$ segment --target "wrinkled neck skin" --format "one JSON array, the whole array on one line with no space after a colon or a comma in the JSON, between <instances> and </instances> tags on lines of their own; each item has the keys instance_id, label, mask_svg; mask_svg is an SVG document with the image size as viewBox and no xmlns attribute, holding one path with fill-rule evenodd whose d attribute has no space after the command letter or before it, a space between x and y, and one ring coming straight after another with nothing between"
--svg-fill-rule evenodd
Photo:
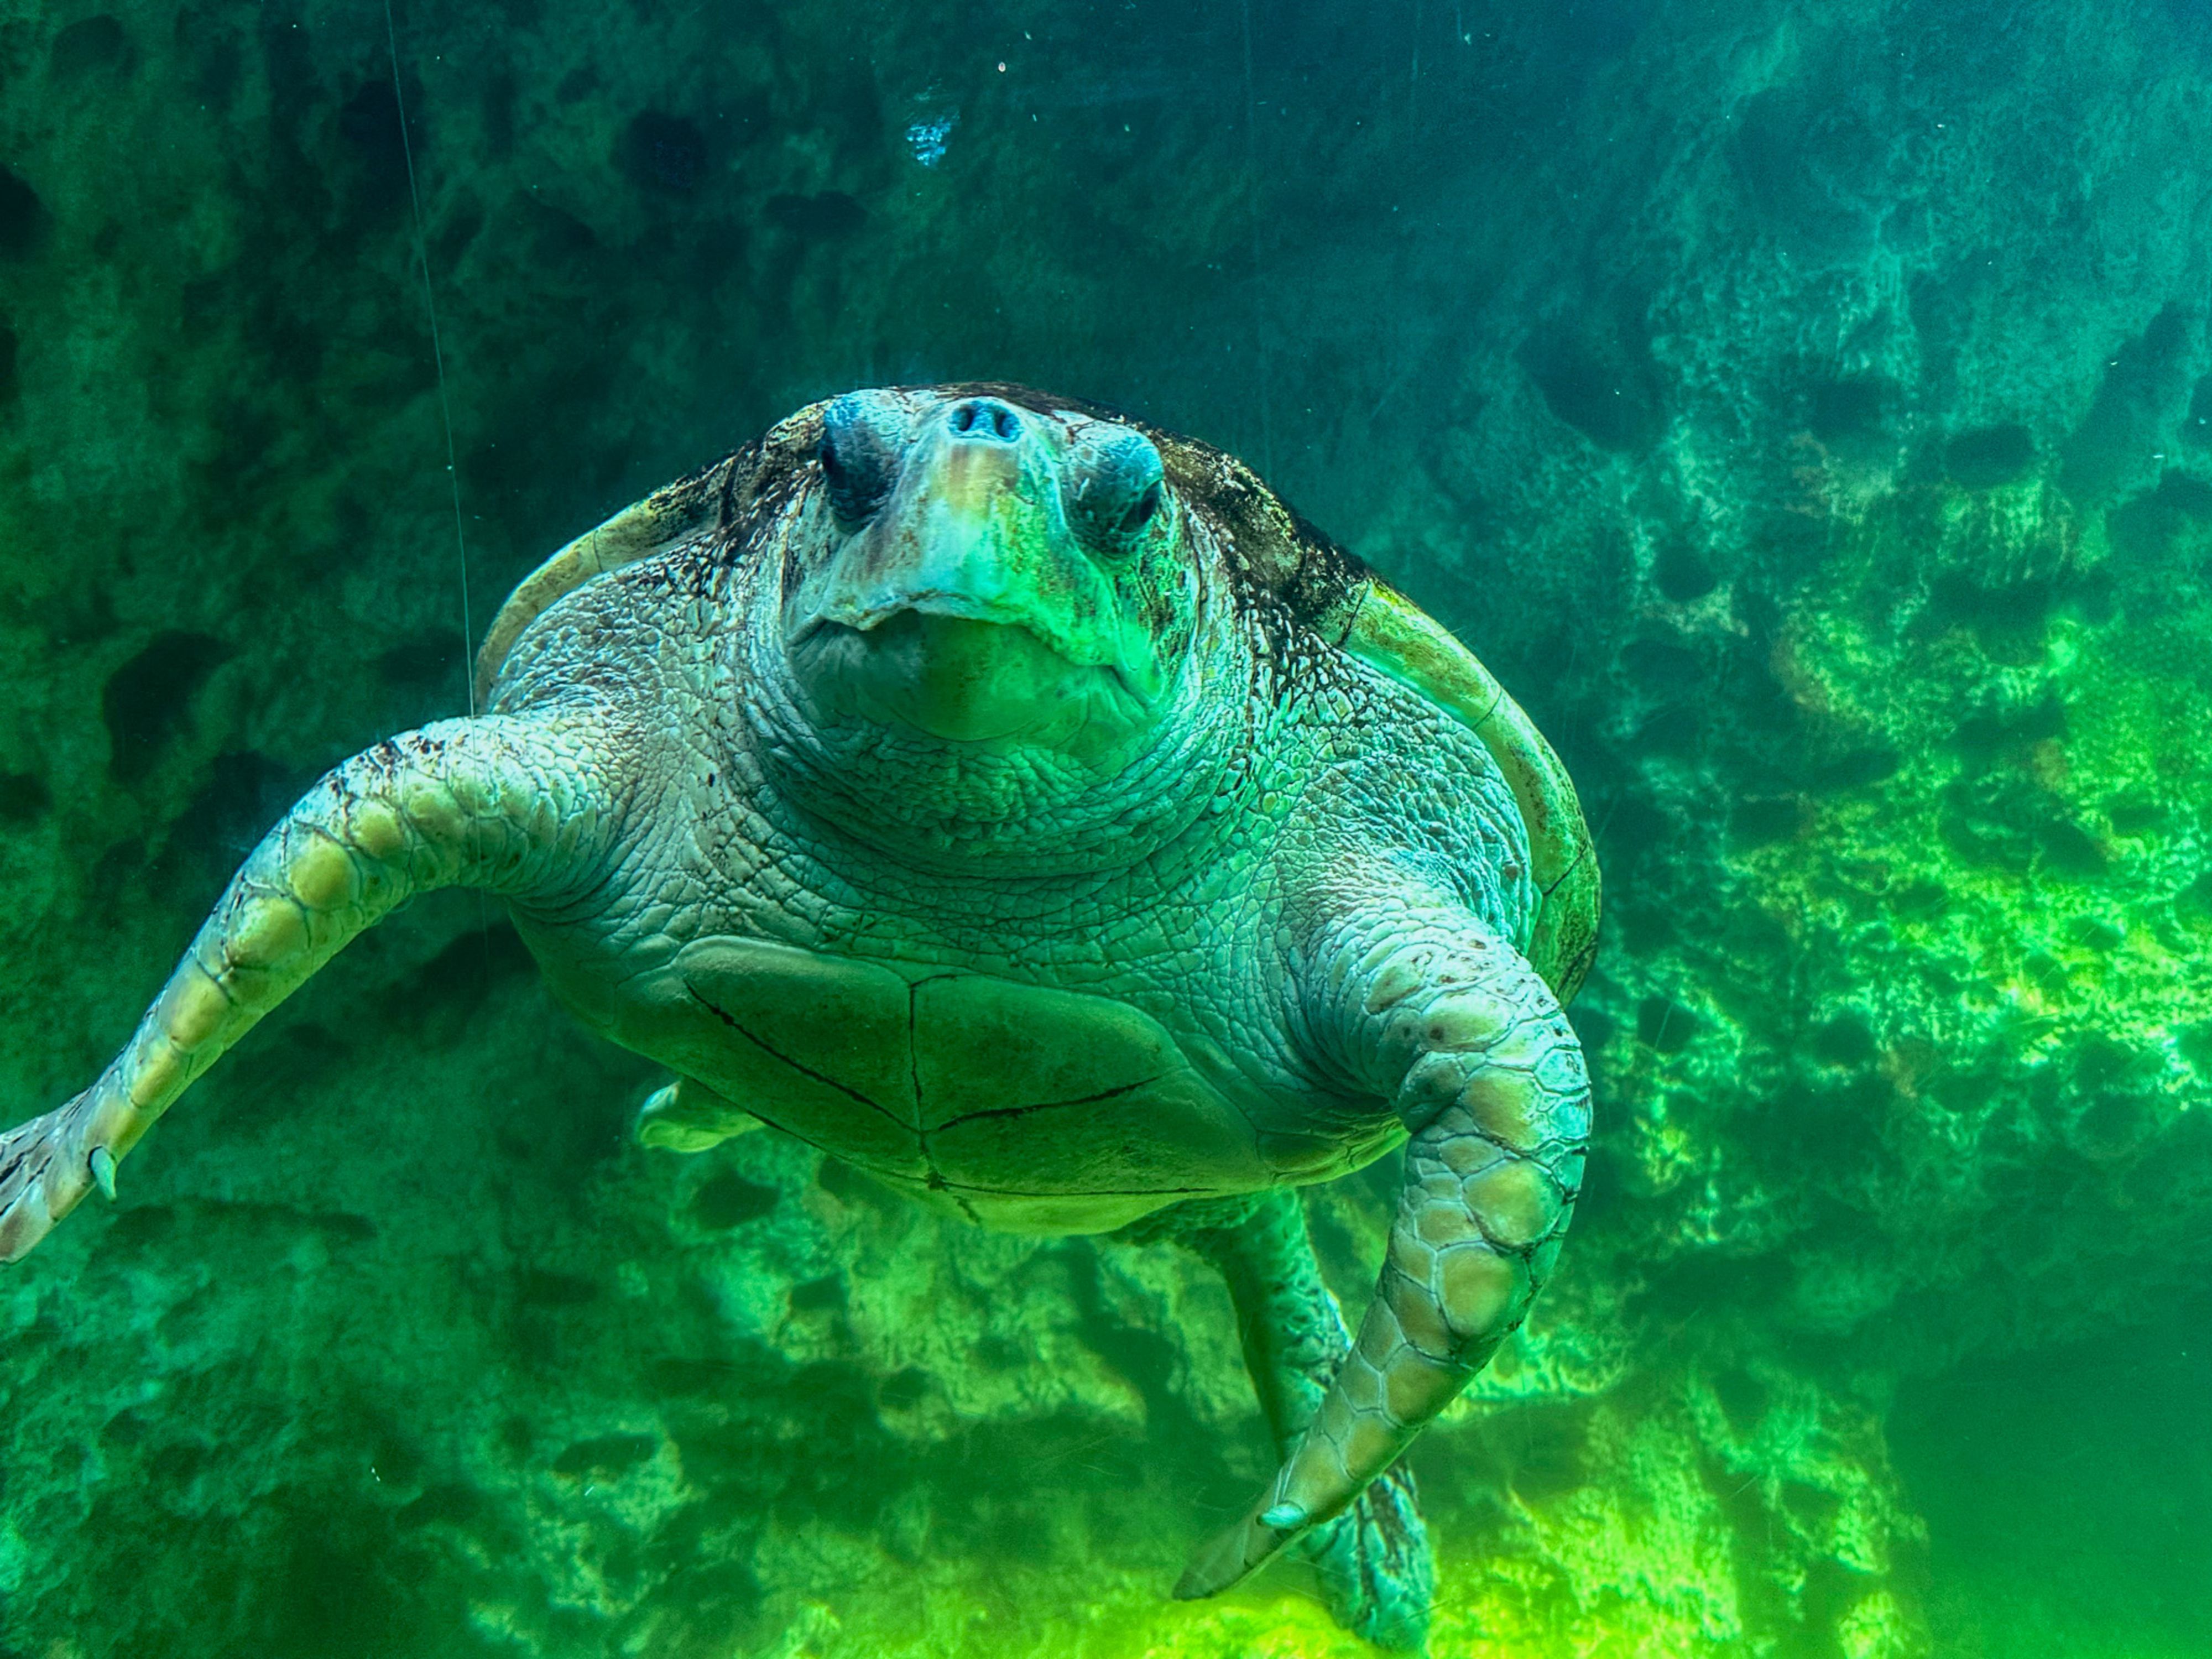
<instances>
[{"instance_id":1,"label":"wrinkled neck skin","mask_svg":"<svg viewBox=\"0 0 2212 1659\"><path fill-rule=\"evenodd\" d=\"M1207 811L1245 748L1254 664L1251 644L1224 622L1231 608L1218 599L1218 565L1207 569L1189 646L1146 719L1134 731L1087 745L1057 730L1050 742L1027 741L1020 733L968 741L945 739L853 708L821 706L794 671L781 623L789 561L763 557L731 599L740 617L727 631L736 684L745 687L742 724L765 778L786 802L872 852L919 870L976 876L1065 876L1127 868L1204 830Z\"/></svg>"}]
</instances>

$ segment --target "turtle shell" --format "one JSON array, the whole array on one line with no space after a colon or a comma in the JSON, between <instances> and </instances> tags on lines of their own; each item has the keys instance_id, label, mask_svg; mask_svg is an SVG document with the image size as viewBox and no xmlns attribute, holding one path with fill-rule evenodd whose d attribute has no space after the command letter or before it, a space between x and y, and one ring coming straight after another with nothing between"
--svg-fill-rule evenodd
<instances>
[{"instance_id":1,"label":"turtle shell","mask_svg":"<svg viewBox=\"0 0 2212 1659\"><path fill-rule=\"evenodd\" d=\"M1058 411L1121 422L1144 433L1159 447L1169 485L1212 528L1238 595L1282 646L1291 630L1310 630L1459 720L1484 743L1513 793L1528 836L1532 877L1540 901L1526 955L1563 1004L1576 994L1595 956L1600 902L1600 873L1573 786L1555 753L1496 678L1452 634L1294 512L1247 466L1225 453L1097 404L994 381L933 388L941 397L992 396L1048 416ZM743 544L757 526L781 511L819 447L823 403L797 411L755 443L701 472L658 490L566 545L521 583L496 615L477 657L476 685L480 703L524 629L562 596L596 577L712 530Z\"/></svg>"},{"instance_id":2,"label":"turtle shell","mask_svg":"<svg viewBox=\"0 0 2212 1659\"><path fill-rule=\"evenodd\" d=\"M482 706L516 641L535 619L564 595L595 578L684 541L712 526L718 519L730 475L743 457L733 457L706 471L657 490L567 544L532 573L511 593L495 617L476 657L474 688L477 704Z\"/></svg>"},{"instance_id":3,"label":"turtle shell","mask_svg":"<svg viewBox=\"0 0 2212 1659\"><path fill-rule=\"evenodd\" d=\"M1549 744L1484 665L1450 633L1401 595L1370 577L1341 645L1349 653L1413 690L1468 727L1484 743L1512 791L1528 834L1532 878L1540 903L1525 954L1563 1005L1573 998L1595 958L1600 907L1600 876L1591 840L1571 780Z\"/></svg>"}]
</instances>

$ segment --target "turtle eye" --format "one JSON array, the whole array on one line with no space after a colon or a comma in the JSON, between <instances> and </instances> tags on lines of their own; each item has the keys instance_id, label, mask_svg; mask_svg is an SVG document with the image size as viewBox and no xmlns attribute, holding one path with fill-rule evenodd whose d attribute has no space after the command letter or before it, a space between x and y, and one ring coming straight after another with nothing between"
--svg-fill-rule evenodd
<instances>
[{"instance_id":1,"label":"turtle eye","mask_svg":"<svg viewBox=\"0 0 2212 1659\"><path fill-rule=\"evenodd\" d=\"M1132 536L1140 533L1152 521L1162 505L1163 486L1156 480L1124 514L1117 527L1123 535Z\"/></svg>"},{"instance_id":2,"label":"turtle eye","mask_svg":"<svg viewBox=\"0 0 2212 1659\"><path fill-rule=\"evenodd\" d=\"M1083 447L1072 459L1070 485L1064 495L1071 523L1091 549L1109 558L1126 557L1139 550L1165 505L1164 467L1158 448L1140 434L1123 428Z\"/></svg>"},{"instance_id":3,"label":"turtle eye","mask_svg":"<svg viewBox=\"0 0 2212 1659\"><path fill-rule=\"evenodd\" d=\"M836 519L848 529L856 528L879 511L896 482L906 436L904 418L898 413L865 394L848 394L834 400L825 411L818 453L828 500Z\"/></svg>"}]
</instances>

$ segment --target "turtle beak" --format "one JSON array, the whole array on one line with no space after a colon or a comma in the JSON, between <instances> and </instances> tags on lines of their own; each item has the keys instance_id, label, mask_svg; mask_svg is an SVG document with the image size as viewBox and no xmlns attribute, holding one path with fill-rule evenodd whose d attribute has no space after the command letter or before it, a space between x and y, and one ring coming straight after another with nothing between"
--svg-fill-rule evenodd
<instances>
[{"instance_id":1,"label":"turtle beak","mask_svg":"<svg viewBox=\"0 0 2212 1659\"><path fill-rule=\"evenodd\" d=\"M922 434L903 471L900 489L876 520L849 543L811 608L813 620L869 632L903 612L1028 629L1072 660L1094 665L1103 659L1078 642L1075 628L1097 584L1060 517L1050 455L1032 416L997 398L975 398L957 402Z\"/></svg>"},{"instance_id":2,"label":"turtle beak","mask_svg":"<svg viewBox=\"0 0 2212 1659\"><path fill-rule=\"evenodd\" d=\"M917 436L884 507L803 581L787 646L803 684L828 706L899 723L950 741L975 742L1023 737L1057 742L1094 725L1101 734L1144 720L1154 699L1127 666L1110 589L1069 529L1059 496L1055 452L1039 419L996 398L973 397L950 403Z\"/></svg>"}]
</instances>

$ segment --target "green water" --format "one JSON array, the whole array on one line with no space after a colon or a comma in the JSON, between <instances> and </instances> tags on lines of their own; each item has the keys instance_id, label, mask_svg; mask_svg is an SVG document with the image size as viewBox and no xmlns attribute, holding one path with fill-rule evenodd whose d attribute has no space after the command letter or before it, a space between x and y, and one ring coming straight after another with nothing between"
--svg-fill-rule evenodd
<instances>
[{"instance_id":1,"label":"green water","mask_svg":"<svg viewBox=\"0 0 2212 1659\"><path fill-rule=\"evenodd\" d=\"M82 1089L111 1055L242 854L319 772L381 736L465 708L465 649L513 583L572 534L813 399L855 386L991 376L1110 403L1231 449L1473 643L1559 749L1596 832L1609 905L1598 967L1575 1006L1599 1109L1588 1188L1558 1279L1492 1370L1412 1453L1440 1559L1435 1655L2184 1659L2212 1651L2212 14L2191 0L1492 4L1426 0L422 4L8 4L0 35L0 1113L25 1118ZM654 1076L557 1010L496 908L447 893L371 933L252 1035L149 1140L122 1185L0 1279L0 1652L13 1659L1356 1655L1292 1568L1196 1607L1164 1600L1186 1553L1271 1466L1221 1287L1166 1249L1010 1239L940 1223L771 1134L685 1160L630 1144L628 1115ZM1311 1196L1332 1277L1363 1301L1393 1189L1387 1168Z\"/></svg>"}]
</instances>

